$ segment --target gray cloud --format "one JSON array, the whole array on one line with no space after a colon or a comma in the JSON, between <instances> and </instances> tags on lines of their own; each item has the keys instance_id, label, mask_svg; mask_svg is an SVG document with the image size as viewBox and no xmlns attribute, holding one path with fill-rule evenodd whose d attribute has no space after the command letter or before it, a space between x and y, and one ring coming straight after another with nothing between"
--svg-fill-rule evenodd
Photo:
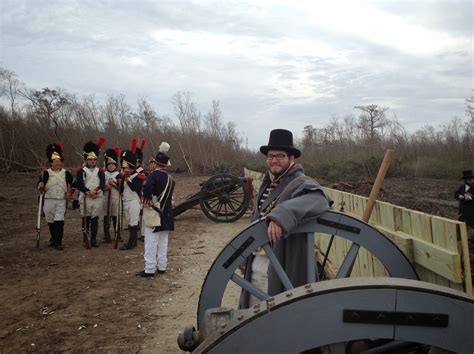
<instances>
[{"instance_id":1,"label":"gray cloud","mask_svg":"<svg viewBox=\"0 0 474 354\"><path fill-rule=\"evenodd\" d=\"M202 112L209 110L213 99L220 100L225 120L237 122L237 129L247 136L251 147L260 146L273 126L292 128L298 135L305 125L323 126L334 113L339 116L354 113L354 105L373 103L390 106L407 128L412 130L424 124L438 124L464 114L464 98L472 93L472 48L462 46L471 39L472 11L470 1L372 1L363 4L389 19L397 18L411 28L374 28L373 32L393 30L385 42L357 30L369 19L348 17L347 28L334 28L327 23L316 21L312 16L327 9L317 8L312 11L296 7L291 3L188 1L83 1L5 0L0 3L0 65L16 72L31 87L61 87L81 95L95 94L100 100L110 94L124 93L132 105L140 97L147 97L159 114L173 115L171 96L179 90L192 92ZM431 41L446 40L442 43L420 42L411 45L398 37L418 28L432 34ZM342 4L334 19L345 15Z\"/></svg>"}]
</instances>

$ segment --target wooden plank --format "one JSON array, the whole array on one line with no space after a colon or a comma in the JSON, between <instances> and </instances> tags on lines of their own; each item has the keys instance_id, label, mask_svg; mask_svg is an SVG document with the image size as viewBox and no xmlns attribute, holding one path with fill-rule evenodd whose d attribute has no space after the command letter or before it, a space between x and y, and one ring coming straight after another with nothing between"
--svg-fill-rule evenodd
<instances>
[{"instance_id":1,"label":"wooden plank","mask_svg":"<svg viewBox=\"0 0 474 354\"><path fill-rule=\"evenodd\" d=\"M413 246L415 262L418 264L455 283L462 283L463 279L462 274L460 254L456 251L449 250L419 239L413 239Z\"/></svg>"},{"instance_id":2,"label":"wooden plank","mask_svg":"<svg viewBox=\"0 0 474 354\"><path fill-rule=\"evenodd\" d=\"M470 255L468 243L466 224L464 223L457 223L457 230L459 234L461 247L461 253L464 272L464 291L469 294L473 295L472 277L472 273L470 262Z\"/></svg>"},{"instance_id":3,"label":"wooden plank","mask_svg":"<svg viewBox=\"0 0 474 354\"><path fill-rule=\"evenodd\" d=\"M387 203L382 203L381 201L380 206L380 210L381 226L388 228L395 231L394 213L393 214L394 207L391 205Z\"/></svg>"},{"instance_id":4,"label":"wooden plank","mask_svg":"<svg viewBox=\"0 0 474 354\"><path fill-rule=\"evenodd\" d=\"M411 235L412 233L412 226L411 221L410 210L406 209L407 208L402 208L401 211L401 219L402 217L401 225L401 229L399 230L403 231L403 232Z\"/></svg>"},{"instance_id":5,"label":"wooden plank","mask_svg":"<svg viewBox=\"0 0 474 354\"><path fill-rule=\"evenodd\" d=\"M420 238L427 241L432 242L431 218L428 214L416 211L410 210L411 223L412 227L412 236Z\"/></svg>"},{"instance_id":6,"label":"wooden plank","mask_svg":"<svg viewBox=\"0 0 474 354\"><path fill-rule=\"evenodd\" d=\"M375 227L394 243L405 255L413 265L415 261L413 246L413 238L409 235L399 232L394 231L386 227L375 225Z\"/></svg>"}]
</instances>

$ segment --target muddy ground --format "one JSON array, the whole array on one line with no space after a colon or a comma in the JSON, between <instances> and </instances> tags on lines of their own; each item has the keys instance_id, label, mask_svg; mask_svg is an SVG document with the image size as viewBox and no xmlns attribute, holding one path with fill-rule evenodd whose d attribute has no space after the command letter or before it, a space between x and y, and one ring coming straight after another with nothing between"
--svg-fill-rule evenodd
<instances>
[{"instance_id":1,"label":"muddy ground","mask_svg":"<svg viewBox=\"0 0 474 354\"><path fill-rule=\"evenodd\" d=\"M177 217L176 228L170 238L168 272L153 278L136 278L135 273L143 269L143 241L134 250L124 251L114 250L111 244L101 244L99 248L87 250L82 247L81 223L78 210L67 210L64 240L65 248L62 252L47 247L49 237L44 222L40 248L35 248L36 189L36 175L15 173L5 176L0 191L0 352L141 352L180 353L176 341L178 331L188 324L194 325L201 284L212 261L228 241L248 224L248 216L232 224L216 224L207 219L199 209L191 210ZM460 181L389 179L384 182L382 200L425 212L456 219L457 205L452 196ZM177 183L175 200L179 202L197 190L199 183L207 178L175 175ZM368 196L370 183L344 182L322 184ZM99 239L103 236L100 228Z\"/></svg>"}]
</instances>

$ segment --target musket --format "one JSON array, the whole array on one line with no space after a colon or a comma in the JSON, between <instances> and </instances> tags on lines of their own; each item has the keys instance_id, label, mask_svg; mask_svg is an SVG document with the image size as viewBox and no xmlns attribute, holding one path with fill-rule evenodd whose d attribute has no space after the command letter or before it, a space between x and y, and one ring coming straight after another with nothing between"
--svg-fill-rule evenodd
<instances>
[{"instance_id":1,"label":"musket","mask_svg":"<svg viewBox=\"0 0 474 354\"><path fill-rule=\"evenodd\" d=\"M112 189L113 187L109 184L108 194L107 201L107 224L110 229L111 219L111 199ZM108 233L108 230L107 231Z\"/></svg>"},{"instance_id":2,"label":"musket","mask_svg":"<svg viewBox=\"0 0 474 354\"><path fill-rule=\"evenodd\" d=\"M123 178L121 178L119 182L118 191L119 191L118 210L117 217L117 221L115 226L114 243L114 247L112 248L117 249L118 247L118 243L120 236L121 228L122 224L121 215L123 211L122 208L122 194Z\"/></svg>"},{"instance_id":3,"label":"musket","mask_svg":"<svg viewBox=\"0 0 474 354\"><path fill-rule=\"evenodd\" d=\"M37 223L36 227L37 231L36 242L36 247L38 250L40 243L41 223L41 217L43 206L44 194L42 191L39 197L38 208L37 219Z\"/></svg>"},{"instance_id":4,"label":"musket","mask_svg":"<svg viewBox=\"0 0 474 354\"><path fill-rule=\"evenodd\" d=\"M84 215L82 218L82 224L83 242L84 248L91 249L91 246L89 238L89 228L88 217L86 216L87 212L87 208L86 201L87 197L85 193L84 194L84 198L83 202L84 210Z\"/></svg>"}]
</instances>

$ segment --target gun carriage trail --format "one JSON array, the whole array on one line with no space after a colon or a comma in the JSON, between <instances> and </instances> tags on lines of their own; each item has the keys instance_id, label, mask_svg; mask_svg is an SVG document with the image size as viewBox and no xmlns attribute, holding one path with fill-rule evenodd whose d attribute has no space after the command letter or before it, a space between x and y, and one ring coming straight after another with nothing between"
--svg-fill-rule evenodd
<instances>
[{"instance_id":1,"label":"gun carriage trail","mask_svg":"<svg viewBox=\"0 0 474 354\"><path fill-rule=\"evenodd\" d=\"M224 246L249 223L247 215L233 223L214 223L204 216L199 206L176 217L176 230L170 235L168 271L153 278L136 278L135 273L143 269L143 241L135 249L121 252L113 248L113 244L102 243L97 249L85 249L82 244L81 219L79 211L67 208L64 237L65 250L60 251L47 247L49 236L46 222L42 220L40 247L36 248L36 225L37 205L36 174L12 173L0 187L0 352L92 351L97 352L156 352L177 353L181 352L176 343L177 334L185 325L194 323L202 283L212 262ZM380 199L412 209L456 219L457 204L452 195L459 181L396 179L386 179ZM173 174L176 181L175 204L199 190L199 184L210 177ZM368 196L370 184L341 182L335 185L322 181L322 185ZM228 301L236 301L237 294L230 294Z\"/></svg>"}]
</instances>

